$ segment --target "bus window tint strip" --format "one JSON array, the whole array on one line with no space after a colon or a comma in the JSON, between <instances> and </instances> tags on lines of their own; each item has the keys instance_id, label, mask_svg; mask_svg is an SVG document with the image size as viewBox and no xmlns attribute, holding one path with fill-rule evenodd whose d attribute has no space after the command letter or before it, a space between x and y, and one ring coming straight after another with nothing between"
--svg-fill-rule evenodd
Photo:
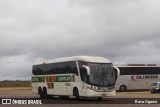
<instances>
[{"instance_id":1,"label":"bus window tint strip","mask_svg":"<svg viewBox=\"0 0 160 107\"><path fill-rule=\"evenodd\" d=\"M160 74L160 67L118 67L120 70L120 75L131 75L144 74Z\"/></svg>"},{"instance_id":2,"label":"bus window tint strip","mask_svg":"<svg viewBox=\"0 0 160 107\"><path fill-rule=\"evenodd\" d=\"M77 75L78 75L78 69L77 71L76 61L69 61L71 62L56 63L47 64L37 65L33 66L33 74L36 75L42 75L57 74L66 74L71 73Z\"/></svg>"}]
</instances>

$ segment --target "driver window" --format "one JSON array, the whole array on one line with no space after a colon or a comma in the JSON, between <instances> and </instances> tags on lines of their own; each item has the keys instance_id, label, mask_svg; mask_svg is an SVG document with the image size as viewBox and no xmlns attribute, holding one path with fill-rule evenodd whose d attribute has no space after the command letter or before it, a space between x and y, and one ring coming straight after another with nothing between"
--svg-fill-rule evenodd
<instances>
[{"instance_id":1,"label":"driver window","mask_svg":"<svg viewBox=\"0 0 160 107\"><path fill-rule=\"evenodd\" d=\"M88 79L88 77L87 72L85 68L81 68L80 70L81 76L81 80L87 83Z\"/></svg>"}]
</instances>

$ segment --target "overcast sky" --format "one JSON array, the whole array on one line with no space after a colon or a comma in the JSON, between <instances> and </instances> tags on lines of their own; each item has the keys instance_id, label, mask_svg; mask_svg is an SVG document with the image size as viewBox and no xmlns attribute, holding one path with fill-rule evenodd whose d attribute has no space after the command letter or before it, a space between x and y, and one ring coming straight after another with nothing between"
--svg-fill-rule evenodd
<instances>
[{"instance_id":1,"label":"overcast sky","mask_svg":"<svg viewBox=\"0 0 160 107\"><path fill-rule=\"evenodd\" d=\"M0 80L13 79L26 79L31 76L32 65L38 62L57 58L70 56L77 55L90 55L108 57L111 61L116 62L118 61L128 63L155 63L160 64L160 0L0 0L0 74Z\"/></svg>"}]
</instances>

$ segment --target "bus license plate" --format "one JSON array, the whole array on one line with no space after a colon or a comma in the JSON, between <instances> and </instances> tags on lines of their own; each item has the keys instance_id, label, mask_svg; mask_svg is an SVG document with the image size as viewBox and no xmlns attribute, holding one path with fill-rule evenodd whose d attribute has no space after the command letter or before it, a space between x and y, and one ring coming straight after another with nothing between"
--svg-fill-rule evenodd
<instances>
[{"instance_id":1,"label":"bus license plate","mask_svg":"<svg viewBox=\"0 0 160 107\"><path fill-rule=\"evenodd\" d=\"M102 96L106 96L106 94L102 94Z\"/></svg>"}]
</instances>

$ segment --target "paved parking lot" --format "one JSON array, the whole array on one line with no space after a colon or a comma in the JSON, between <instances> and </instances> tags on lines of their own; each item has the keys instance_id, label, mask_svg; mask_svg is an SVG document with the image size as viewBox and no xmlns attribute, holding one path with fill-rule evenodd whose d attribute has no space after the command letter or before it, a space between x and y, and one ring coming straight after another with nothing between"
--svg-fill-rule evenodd
<instances>
[{"instance_id":1,"label":"paved parking lot","mask_svg":"<svg viewBox=\"0 0 160 107\"><path fill-rule=\"evenodd\" d=\"M148 91L130 91L126 92L117 92L116 96L113 97L115 98L160 98L160 93L156 93L152 94ZM8 97L15 98L22 98L20 97L29 98L39 98L39 96L32 93L31 90L0 90L0 97L3 98L1 97L10 98Z\"/></svg>"},{"instance_id":2,"label":"paved parking lot","mask_svg":"<svg viewBox=\"0 0 160 107\"><path fill-rule=\"evenodd\" d=\"M142 98L146 99L151 98L155 98L159 99L160 97L160 93L152 94L148 91L131 91L127 92L117 92L117 95L114 97L106 98L102 101L98 101L95 99L82 99L78 101L71 97L70 99L63 99L56 97L55 97L51 99L47 99L46 101L53 101L56 103L51 105L53 106L56 105L60 106L61 104L66 106L71 107L73 105L76 105L78 107L79 105L80 103L80 105L87 104L87 106L93 105L91 106L94 107L92 106L98 107L100 103L102 107L107 104L111 104L110 107L117 107L124 105L124 103L123 105L123 102L126 103L126 101L130 101L129 98ZM0 98L34 98L39 99L39 96L32 93L31 90L0 90ZM136 105L139 107L143 107L143 105L139 104L133 104ZM125 106L133 107L132 106L131 104L127 104L127 106L125 103ZM47 107L51 107L47 104L43 105L43 106ZM154 105L154 107L159 106L159 104L155 104L157 105ZM122 103L122 104L119 105L118 103ZM25 106L27 105L22 105ZM149 106L144 106L147 107ZM71 105L69 105L70 103ZM159 102L160 104L160 101Z\"/></svg>"}]
</instances>

